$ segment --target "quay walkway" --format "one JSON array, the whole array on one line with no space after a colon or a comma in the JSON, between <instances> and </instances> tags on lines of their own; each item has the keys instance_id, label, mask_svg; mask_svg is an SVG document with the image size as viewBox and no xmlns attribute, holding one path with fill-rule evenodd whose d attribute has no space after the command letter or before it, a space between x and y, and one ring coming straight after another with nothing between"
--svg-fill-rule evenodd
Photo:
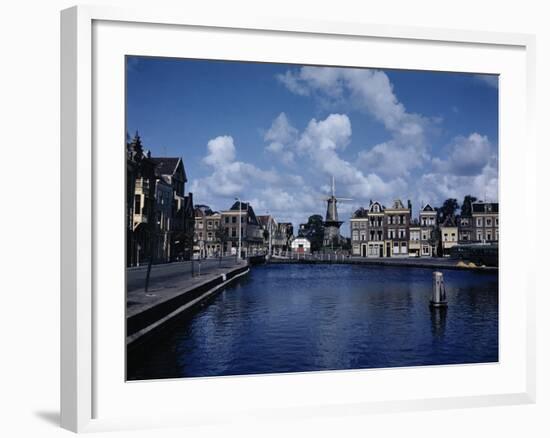
<instances>
[{"instance_id":1,"label":"quay walkway","mask_svg":"<svg viewBox=\"0 0 550 438\"><path fill-rule=\"evenodd\" d=\"M376 257L370 258L349 256L340 254L293 254L289 257L283 257L273 256L269 259L269 263L282 264L326 264L330 263L345 264L367 265L390 266L417 267L424 268L464 270L477 270L496 271L499 267L491 266L477 265L445 257L414 258L404 257Z\"/></svg>"},{"instance_id":2,"label":"quay walkway","mask_svg":"<svg viewBox=\"0 0 550 438\"><path fill-rule=\"evenodd\" d=\"M192 307L201 303L233 280L249 272L249 263L245 260L237 260L234 255L220 259L209 259L165 264L152 266L148 290L145 292L145 281L147 266L127 268L126 273L127 294L126 319L126 341L129 351L143 345L152 334L168 326L170 321Z\"/></svg>"}]
</instances>

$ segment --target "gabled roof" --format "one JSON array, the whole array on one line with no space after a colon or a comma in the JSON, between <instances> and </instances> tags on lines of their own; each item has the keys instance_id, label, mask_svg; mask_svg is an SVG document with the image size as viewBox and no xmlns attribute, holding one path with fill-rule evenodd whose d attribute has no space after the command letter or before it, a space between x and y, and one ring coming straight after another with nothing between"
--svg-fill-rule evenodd
<instances>
[{"instance_id":1,"label":"gabled roof","mask_svg":"<svg viewBox=\"0 0 550 438\"><path fill-rule=\"evenodd\" d=\"M399 199L395 200L394 201L391 208L394 209L403 209L405 208L401 200Z\"/></svg>"},{"instance_id":2,"label":"gabled roof","mask_svg":"<svg viewBox=\"0 0 550 438\"><path fill-rule=\"evenodd\" d=\"M421 211L424 212L435 212L435 210L430 204L426 204L422 209Z\"/></svg>"},{"instance_id":3,"label":"gabled roof","mask_svg":"<svg viewBox=\"0 0 550 438\"><path fill-rule=\"evenodd\" d=\"M382 211L386 208L377 201L373 201L369 206L369 212L373 212L374 211L374 207L377 206L379 207L379 212L384 212Z\"/></svg>"},{"instance_id":4,"label":"gabled roof","mask_svg":"<svg viewBox=\"0 0 550 438\"><path fill-rule=\"evenodd\" d=\"M173 176L176 172L180 165L183 176L184 181L187 182L187 178L185 170L182 159L179 157L155 157L150 159L156 164L156 170L159 175L166 175Z\"/></svg>"},{"instance_id":5,"label":"gabled roof","mask_svg":"<svg viewBox=\"0 0 550 438\"><path fill-rule=\"evenodd\" d=\"M261 215L257 216L258 221L261 226L266 226L269 224L270 216L268 215Z\"/></svg>"},{"instance_id":6,"label":"gabled roof","mask_svg":"<svg viewBox=\"0 0 550 438\"><path fill-rule=\"evenodd\" d=\"M441 227L455 227L457 226L455 221L453 217L451 216L447 216L441 225Z\"/></svg>"}]
</instances>

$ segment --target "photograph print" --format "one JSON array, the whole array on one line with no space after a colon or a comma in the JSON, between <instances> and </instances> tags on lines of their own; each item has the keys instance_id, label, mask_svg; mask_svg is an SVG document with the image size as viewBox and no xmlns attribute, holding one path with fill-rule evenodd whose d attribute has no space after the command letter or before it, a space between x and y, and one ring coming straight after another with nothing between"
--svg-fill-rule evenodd
<instances>
[{"instance_id":1,"label":"photograph print","mask_svg":"<svg viewBox=\"0 0 550 438\"><path fill-rule=\"evenodd\" d=\"M129 56L125 60L126 76L126 380L229 376L491 363L499 361L499 290L498 273L499 213L498 76L468 73Z\"/></svg>"}]
</instances>

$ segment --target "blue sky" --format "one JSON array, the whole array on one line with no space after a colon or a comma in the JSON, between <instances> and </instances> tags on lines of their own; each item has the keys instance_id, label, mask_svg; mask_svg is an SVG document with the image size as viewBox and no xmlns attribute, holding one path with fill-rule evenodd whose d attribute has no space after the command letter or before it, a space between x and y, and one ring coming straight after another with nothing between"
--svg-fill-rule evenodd
<instances>
[{"instance_id":1,"label":"blue sky","mask_svg":"<svg viewBox=\"0 0 550 438\"><path fill-rule=\"evenodd\" d=\"M447 197L463 198L466 193L489 200L498 199L498 83L496 77L484 75L394 70L337 68L293 65L135 57L127 57L127 130L132 135L138 129L146 148L155 156L183 156L195 203L207 204L218 210L227 209L236 196L251 202L258 215L268 211L281 221L304 222L310 214L324 214L323 196L328 192L330 177L335 175L337 194L354 199L339 205L340 214L345 221L352 211L374 199L388 205L395 199L412 200L414 213L425 202L439 206Z\"/></svg>"}]
</instances>

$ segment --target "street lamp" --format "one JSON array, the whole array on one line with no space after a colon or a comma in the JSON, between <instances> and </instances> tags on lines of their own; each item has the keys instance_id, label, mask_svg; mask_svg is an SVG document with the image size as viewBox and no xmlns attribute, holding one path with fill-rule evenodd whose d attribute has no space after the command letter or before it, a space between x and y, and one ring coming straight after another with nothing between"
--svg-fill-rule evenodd
<instances>
[{"instance_id":1,"label":"street lamp","mask_svg":"<svg viewBox=\"0 0 550 438\"><path fill-rule=\"evenodd\" d=\"M239 203L239 223L238 238L239 236L238 245L238 256L237 260L241 261L241 226L242 228L241 221L241 217L242 213L241 209L242 207L242 203L239 197L235 197L235 201L236 199Z\"/></svg>"}]
</instances>

